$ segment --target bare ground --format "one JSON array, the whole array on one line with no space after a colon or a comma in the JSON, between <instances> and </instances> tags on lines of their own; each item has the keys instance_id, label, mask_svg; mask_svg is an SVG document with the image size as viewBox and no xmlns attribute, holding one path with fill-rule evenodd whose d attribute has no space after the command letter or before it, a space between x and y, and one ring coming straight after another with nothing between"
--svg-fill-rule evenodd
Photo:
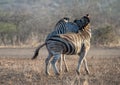
<instances>
[{"instance_id":1,"label":"bare ground","mask_svg":"<svg viewBox=\"0 0 120 85\"><path fill-rule=\"evenodd\" d=\"M44 62L47 55L47 51L44 49L41 50L39 55L38 59L37 59L33 61L30 59L33 54L34 50L33 48L15 48L17 49L9 48L0 48L0 85L120 85L120 48L98 48L94 48L90 49L90 51L87 56L88 64L91 73L89 74L91 75L87 75L84 69L84 65L82 65L81 74L78 76L75 71L77 66L78 58L77 56L66 56L67 63L69 68L69 72L64 72L64 65L63 67L63 71L60 76L55 76L52 70L52 67L50 70L51 76L46 76L44 70L45 72L45 64Z\"/></svg>"}]
</instances>

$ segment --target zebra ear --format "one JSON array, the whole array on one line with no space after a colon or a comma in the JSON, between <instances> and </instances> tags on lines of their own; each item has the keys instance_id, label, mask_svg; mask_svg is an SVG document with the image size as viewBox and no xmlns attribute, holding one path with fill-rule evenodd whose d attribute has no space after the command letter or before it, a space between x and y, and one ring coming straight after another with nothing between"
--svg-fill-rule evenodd
<instances>
[{"instance_id":1,"label":"zebra ear","mask_svg":"<svg viewBox=\"0 0 120 85\"><path fill-rule=\"evenodd\" d=\"M88 22L90 22L90 18L89 14L85 14L87 15L83 17L86 18L87 18Z\"/></svg>"},{"instance_id":2,"label":"zebra ear","mask_svg":"<svg viewBox=\"0 0 120 85\"><path fill-rule=\"evenodd\" d=\"M69 21L70 19L68 17L64 17L63 19Z\"/></svg>"},{"instance_id":3,"label":"zebra ear","mask_svg":"<svg viewBox=\"0 0 120 85\"><path fill-rule=\"evenodd\" d=\"M85 16L89 18L90 17L89 14L85 14L87 15Z\"/></svg>"}]
</instances>

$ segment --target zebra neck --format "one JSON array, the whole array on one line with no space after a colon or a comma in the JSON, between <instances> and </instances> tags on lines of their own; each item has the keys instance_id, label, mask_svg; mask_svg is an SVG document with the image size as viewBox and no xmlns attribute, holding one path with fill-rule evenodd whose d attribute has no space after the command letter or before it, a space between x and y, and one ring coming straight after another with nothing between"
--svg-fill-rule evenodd
<instances>
[{"instance_id":1,"label":"zebra neck","mask_svg":"<svg viewBox=\"0 0 120 85\"><path fill-rule=\"evenodd\" d=\"M80 36L85 39L90 39L91 37L91 29L84 29L81 33L80 31Z\"/></svg>"}]
</instances>

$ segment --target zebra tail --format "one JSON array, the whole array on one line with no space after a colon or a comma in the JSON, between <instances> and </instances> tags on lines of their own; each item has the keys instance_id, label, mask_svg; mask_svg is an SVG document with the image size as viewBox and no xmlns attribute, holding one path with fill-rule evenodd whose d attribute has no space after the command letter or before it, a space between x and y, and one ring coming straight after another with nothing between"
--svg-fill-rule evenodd
<instances>
[{"instance_id":1,"label":"zebra tail","mask_svg":"<svg viewBox=\"0 0 120 85\"><path fill-rule=\"evenodd\" d=\"M43 45L37 46L39 47L35 50L34 57L33 55L32 60L36 58L37 58L37 57L39 53L40 48L41 48L45 45L47 44L45 43L41 44Z\"/></svg>"}]
</instances>

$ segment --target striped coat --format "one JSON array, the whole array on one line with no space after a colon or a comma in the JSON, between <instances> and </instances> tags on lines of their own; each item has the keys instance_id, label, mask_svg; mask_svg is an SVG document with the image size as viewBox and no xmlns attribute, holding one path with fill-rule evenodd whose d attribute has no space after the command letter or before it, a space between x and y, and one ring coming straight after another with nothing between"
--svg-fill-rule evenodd
<instances>
[{"instance_id":1,"label":"striped coat","mask_svg":"<svg viewBox=\"0 0 120 85\"><path fill-rule=\"evenodd\" d=\"M56 65L56 61L59 59L61 54L73 55L76 54L80 56L80 58L78 64L77 70L76 70L79 75L80 69L80 67L83 60L84 60L86 72L89 73L88 67L87 66L87 62L85 58L84 58L86 55L90 47L90 46L91 30L88 24L83 30L84 31L80 31L77 33L69 33L57 35L52 37L46 42L46 46L50 54L52 54L54 56L51 62L53 66L55 74L59 74L59 72ZM46 58L46 62L47 64L51 56L48 56L47 60ZM49 71L46 70L46 73L49 74ZM48 67L47 65L46 67Z\"/></svg>"},{"instance_id":2,"label":"striped coat","mask_svg":"<svg viewBox=\"0 0 120 85\"><path fill-rule=\"evenodd\" d=\"M83 17L79 20L75 20L75 23L78 25L79 29L78 33L77 34L75 33L70 33L72 32L65 34L60 34L60 35L52 33L50 34L54 34L53 35L46 39L45 43L39 46L36 50L34 55L32 59L35 59L38 55L39 49L43 47L45 44L47 48L49 53L48 57L46 59L46 74L49 74L49 64L50 64L49 62L52 57L53 56L54 56L52 62L51 60L55 73L58 74L59 74L58 70L56 66L56 61L60 58L61 54L69 54L67 55L78 54L80 56L81 56L79 60L77 71L78 74L79 72L80 67L82 59L85 64L85 68L88 74L89 71L87 65L86 59L84 57L89 49L90 45L90 42L91 32L89 28L90 28L89 25L90 20L89 19L88 15L87 15ZM84 53L81 53L82 52Z\"/></svg>"},{"instance_id":3,"label":"striped coat","mask_svg":"<svg viewBox=\"0 0 120 85\"><path fill-rule=\"evenodd\" d=\"M54 51L55 52L56 52L69 55L78 54L80 53L81 48L83 44L87 45L88 48L90 45L91 32L90 28L89 30L87 30L88 26L87 25L86 30L84 29L83 31L79 31L79 33L71 33L61 34L53 36L49 39L46 41L48 42L46 42L49 49Z\"/></svg>"},{"instance_id":4,"label":"striped coat","mask_svg":"<svg viewBox=\"0 0 120 85\"><path fill-rule=\"evenodd\" d=\"M57 34L62 34L69 33L73 32L71 33L78 33L79 29L79 28L76 23L70 22L66 22L62 20L60 20L59 23L57 23L54 30L52 31L54 32L49 33L45 41L46 41L51 37Z\"/></svg>"}]
</instances>

